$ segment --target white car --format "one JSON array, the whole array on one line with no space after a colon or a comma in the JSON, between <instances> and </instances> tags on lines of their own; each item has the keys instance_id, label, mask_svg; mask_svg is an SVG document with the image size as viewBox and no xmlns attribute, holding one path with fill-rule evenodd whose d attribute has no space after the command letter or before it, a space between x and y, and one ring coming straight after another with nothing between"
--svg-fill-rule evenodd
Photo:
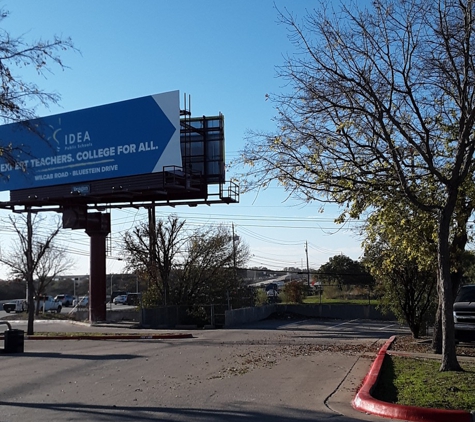
<instances>
[{"instance_id":1,"label":"white car","mask_svg":"<svg viewBox=\"0 0 475 422\"><path fill-rule=\"evenodd\" d=\"M17 313L23 312L27 310L27 304L26 300L22 299L18 299L20 300L13 300L3 304L3 309L8 313L13 312L13 311Z\"/></svg>"},{"instance_id":2,"label":"white car","mask_svg":"<svg viewBox=\"0 0 475 422\"><path fill-rule=\"evenodd\" d=\"M123 305L127 303L127 295L118 295L120 296L116 296L113 300L113 303L116 304L121 304Z\"/></svg>"},{"instance_id":3,"label":"white car","mask_svg":"<svg viewBox=\"0 0 475 422\"><path fill-rule=\"evenodd\" d=\"M89 302L89 297L87 296L83 296L76 299L74 299L73 304L74 307L78 306L79 307L87 307Z\"/></svg>"}]
</instances>

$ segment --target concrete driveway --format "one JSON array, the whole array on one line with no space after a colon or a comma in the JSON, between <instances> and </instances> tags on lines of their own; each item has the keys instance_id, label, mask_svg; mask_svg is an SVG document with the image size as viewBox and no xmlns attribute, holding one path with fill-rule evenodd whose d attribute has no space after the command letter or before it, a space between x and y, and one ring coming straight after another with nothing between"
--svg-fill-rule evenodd
<instances>
[{"instance_id":1,"label":"concrete driveway","mask_svg":"<svg viewBox=\"0 0 475 422\"><path fill-rule=\"evenodd\" d=\"M360 420L383 420L351 410L350 402L383 341L391 335L407 331L394 324L366 321L267 321L238 329L226 330L192 331L193 338L166 340L25 340L25 354L0 355L0 421L153 421L325 421L346 422ZM56 331L125 331L120 327L93 327L63 324ZM36 330L52 331L56 324L36 324ZM14 328L22 328L21 324L13 324Z\"/></svg>"}]
</instances>

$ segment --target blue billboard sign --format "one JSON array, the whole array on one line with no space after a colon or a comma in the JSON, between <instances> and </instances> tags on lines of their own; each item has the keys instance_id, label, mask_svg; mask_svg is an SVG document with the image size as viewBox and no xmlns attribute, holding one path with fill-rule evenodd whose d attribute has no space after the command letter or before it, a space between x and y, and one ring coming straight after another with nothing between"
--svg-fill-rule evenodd
<instances>
[{"instance_id":1,"label":"blue billboard sign","mask_svg":"<svg viewBox=\"0 0 475 422\"><path fill-rule=\"evenodd\" d=\"M15 190L74 183L159 172L163 171L164 166L181 166L179 91L164 93L96 107L40 118L21 123L16 123L0 126L0 145L11 146L16 164L13 166L0 160L0 190Z\"/></svg>"}]
</instances>

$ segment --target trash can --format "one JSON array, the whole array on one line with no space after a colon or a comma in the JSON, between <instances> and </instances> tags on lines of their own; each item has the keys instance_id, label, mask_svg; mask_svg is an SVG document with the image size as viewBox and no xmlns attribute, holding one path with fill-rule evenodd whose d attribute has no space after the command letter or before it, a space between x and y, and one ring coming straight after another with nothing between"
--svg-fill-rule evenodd
<instances>
[{"instance_id":1,"label":"trash can","mask_svg":"<svg viewBox=\"0 0 475 422\"><path fill-rule=\"evenodd\" d=\"M24 353L24 331L17 329L12 329L4 332L4 353Z\"/></svg>"}]
</instances>

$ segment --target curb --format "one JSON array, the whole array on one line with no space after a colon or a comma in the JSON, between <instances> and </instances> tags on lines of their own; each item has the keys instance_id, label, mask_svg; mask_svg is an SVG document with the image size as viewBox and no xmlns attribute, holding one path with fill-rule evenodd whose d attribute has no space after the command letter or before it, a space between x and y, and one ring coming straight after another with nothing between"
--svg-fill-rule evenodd
<instances>
[{"instance_id":1,"label":"curb","mask_svg":"<svg viewBox=\"0 0 475 422\"><path fill-rule=\"evenodd\" d=\"M368 373L363 381L363 383L352 402L352 407L356 410L387 418L409 421L446 422L449 420L452 422L473 422L472 413L465 411L425 408L388 403L376 399L372 397L371 393L378 379L381 368L388 348L397 336L391 336L381 348Z\"/></svg>"},{"instance_id":2,"label":"curb","mask_svg":"<svg viewBox=\"0 0 475 422\"><path fill-rule=\"evenodd\" d=\"M136 340L157 339L157 340L193 338L193 335L188 333L184 334L161 334L139 335L120 335L115 334L107 335L75 335L69 336L65 335L51 336L29 335L25 335L24 338L26 340L118 340L127 340L131 339ZM0 336L0 340L4 339L4 336Z\"/></svg>"}]
</instances>

